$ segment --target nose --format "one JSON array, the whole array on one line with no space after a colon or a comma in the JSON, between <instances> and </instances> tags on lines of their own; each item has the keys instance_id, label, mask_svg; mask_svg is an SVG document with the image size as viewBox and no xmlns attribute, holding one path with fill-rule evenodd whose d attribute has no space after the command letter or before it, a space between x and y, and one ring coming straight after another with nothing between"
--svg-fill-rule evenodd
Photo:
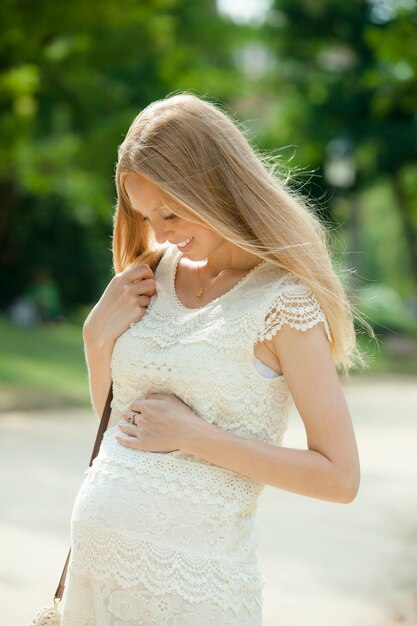
<instances>
[{"instance_id":1,"label":"nose","mask_svg":"<svg viewBox=\"0 0 417 626\"><path fill-rule=\"evenodd\" d=\"M155 226L153 227L154 237L156 241L156 242L161 244L165 242L169 238L168 233L169 233L171 229L164 224L160 224L162 225Z\"/></svg>"}]
</instances>

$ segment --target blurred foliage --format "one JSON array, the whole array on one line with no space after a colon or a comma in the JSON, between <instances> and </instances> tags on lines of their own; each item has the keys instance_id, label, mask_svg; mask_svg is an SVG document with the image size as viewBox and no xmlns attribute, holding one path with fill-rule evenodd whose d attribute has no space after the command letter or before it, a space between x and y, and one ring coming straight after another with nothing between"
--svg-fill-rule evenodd
<instances>
[{"instance_id":1,"label":"blurred foliage","mask_svg":"<svg viewBox=\"0 0 417 626\"><path fill-rule=\"evenodd\" d=\"M357 290L356 295L356 305L367 318L377 332L383 334L392 333L406 333L417 336L417 317L408 309L403 300L394 289L381 283L373 285L368 285Z\"/></svg>"},{"instance_id":2,"label":"blurred foliage","mask_svg":"<svg viewBox=\"0 0 417 626\"><path fill-rule=\"evenodd\" d=\"M232 25L218 19L214 0L164 0L119 2L112 0L89 4L79 0L64 4L49 0L33 3L23 0L5 0L0 6L2 29L0 36L0 190L3 199L0 220L0 278L3 285L0 302L3 306L19 293L32 276L34 265L47 266L61 286L66 306L89 301L98 295L109 277L112 215L115 194L113 176L118 146L133 119L145 105L175 90L191 88L207 91L227 101L238 88L230 50L234 42Z\"/></svg>"},{"instance_id":3,"label":"blurred foliage","mask_svg":"<svg viewBox=\"0 0 417 626\"><path fill-rule=\"evenodd\" d=\"M343 4L335 0L296 0L275 0L264 27L265 35L272 61L267 77L266 87L271 95L271 106L268 113L269 119L262 125L266 146L287 145L296 146L295 160L310 167L316 173L303 186L314 197L321 197L325 188L326 159L333 139L342 139L351 148L353 163L356 171L348 192L355 193L383 179L391 185L395 206L401 220L402 238L407 247L415 290L417 285L417 195L416 191L417 117L417 6L415 0L358 0ZM327 217L332 219L331 206Z\"/></svg>"},{"instance_id":4,"label":"blurred foliage","mask_svg":"<svg viewBox=\"0 0 417 626\"><path fill-rule=\"evenodd\" d=\"M415 2L398 3L392 14L383 16L377 5L385 3L356 1L349 3L340 3L333 0L321 0L315 3L310 0L275 0L265 26L265 34L275 60L269 81L277 94L279 87L285 85L284 97L276 98L275 128L267 128L269 139L277 140L275 144L297 143L303 160L319 166L322 162L327 143L340 135L349 136L353 141L358 169L356 184L360 185L384 174L394 175L406 164L414 164L417 147L416 119L417 57L415 42L417 31L417 8ZM281 106L289 116L288 123L282 124ZM384 2L394 7L395 3Z\"/></svg>"},{"instance_id":5,"label":"blurred foliage","mask_svg":"<svg viewBox=\"0 0 417 626\"><path fill-rule=\"evenodd\" d=\"M358 344L362 352L367 355L368 367L365 371L360 370L351 372L352 376L359 376L372 378L383 375L399 375L408 377L411 376L414 381L417 374L417 342L413 339L383 334L378 337L378 343L364 335L358 334ZM397 339L401 345L396 345Z\"/></svg>"},{"instance_id":6,"label":"blurred foliage","mask_svg":"<svg viewBox=\"0 0 417 626\"><path fill-rule=\"evenodd\" d=\"M84 355L81 328L73 324L46 324L41 326L26 328L20 328L13 325L7 320L0 316L0 343L2 347L0 354L0 379L2 383L0 391L0 409L17 408L59 406L63 404L87 406L89 402L88 378Z\"/></svg>"},{"instance_id":7,"label":"blurred foliage","mask_svg":"<svg viewBox=\"0 0 417 626\"><path fill-rule=\"evenodd\" d=\"M361 215L361 242L360 249L361 283L370 284L381 282L391 286L405 299L409 299L414 292L417 296L417 291L413 288L411 263L407 248L404 243L403 228L400 216L396 207L392 187L386 180L381 180L378 184L368 187L359 196ZM339 202L336 208L338 217L342 222L344 213L348 220L349 202Z\"/></svg>"},{"instance_id":8,"label":"blurred foliage","mask_svg":"<svg viewBox=\"0 0 417 626\"><path fill-rule=\"evenodd\" d=\"M355 0L349 4L331 0L274 0L264 20L238 24L216 11L216 0L141 0L57 3L52 0L4 0L0 5L0 203L0 308L5 309L31 281L38 268L47 267L60 287L69 318L82 322L89 305L97 299L111 275L111 245L112 213L115 200L114 173L117 149L134 117L146 105L173 92L188 90L226 104L244 123L259 149L271 151L279 169L290 172L293 185L315 201L323 218L333 227L332 246L343 269L358 268L353 294L381 282L409 301L417 291L417 5L415 0ZM336 138L347 146L354 171L351 183L337 187L326 174L330 147ZM376 299L388 303L389 324L409 330L409 322L403 318L397 296L379 291Z\"/></svg>"}]
</instances>

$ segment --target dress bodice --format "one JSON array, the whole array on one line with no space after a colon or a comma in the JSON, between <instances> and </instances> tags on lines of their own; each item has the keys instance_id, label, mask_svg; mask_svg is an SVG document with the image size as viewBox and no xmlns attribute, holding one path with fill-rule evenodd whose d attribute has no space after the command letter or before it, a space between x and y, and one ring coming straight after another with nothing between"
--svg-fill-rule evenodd
<instances>
[{"instance_id":1,"label":"dress bodice","mask_svg":"<svg viewBox=\"0 0 417 626\"><path fill-rule=\"evenodd\" d=\"M263 261L246 274L233 288L200 308L189 308L180 303L175 290L175 278L177 266L182 254L176 246L171 246L165 252L155 272L156 290L142 319L130 325L129 329L119 337L113 352L112 369L114 388L113 410L119 412L127 409L134 400L150 392L175 394L201 418L236 434L279 445L286 427L292 398L284 376L268 376L254 360L254 347L256 343L272 336L285 323L300 330L306 330L320 322L324 323L328 337L331 342L329 327L315 295L302 281L268 261Z\"/></svg>"}]
</instances>

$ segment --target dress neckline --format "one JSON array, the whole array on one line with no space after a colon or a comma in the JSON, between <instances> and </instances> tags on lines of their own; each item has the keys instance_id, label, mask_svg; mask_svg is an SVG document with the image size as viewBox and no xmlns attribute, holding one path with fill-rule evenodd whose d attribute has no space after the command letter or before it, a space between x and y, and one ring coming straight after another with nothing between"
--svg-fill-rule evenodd
<instances>
[{"instance_id":1,"label":"dress neckline","mask_svg":"<svg viewBox=\"0 0 417 626\"><path fill-rule=\"evenodd\" d=\"M255 274L257 270L267 264L267 260L263 260L251 269L228 290L204 305L199 307L188 307L183 304L178 297L175 285L178 265L183 254L178 248L175 252L174 260L171 265L170 280L170 291L174 301L181 309L188 311L194 311L203 310L220 301L227 298L228 296Z\"/></svg>"}]
</instances>

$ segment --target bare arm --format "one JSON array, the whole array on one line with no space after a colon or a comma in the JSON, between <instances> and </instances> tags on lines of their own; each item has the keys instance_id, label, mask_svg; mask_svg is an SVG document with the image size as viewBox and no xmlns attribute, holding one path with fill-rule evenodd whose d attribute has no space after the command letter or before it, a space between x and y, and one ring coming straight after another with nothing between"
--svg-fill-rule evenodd
<instances>
[{"instance_id":1,"label":"bare arm","mask_svg":"<svg viewBox=\"0 0 417 626\"><path fill-rule=\"evenodd\" d=\"M83 334L85 355L89 374L89 382L90 394L93 406L98 417L102 415L111 381L111 371L110 366L113 347L114 343L101 344L89 336L88 328L84 325Z\"/></svg>"},{"instance_id":2,"label":"bare arm","mask_svg":"<svg viewBox=\"0 0 417 626\"><path fill-rule=\"evenodd\" d=\"M238 436L203 421L184 442L183 450L222 467L244 475L260 482L303 495L336 502L351 502L358 491L360 474L358 453L350 414L337 375L322 323L305 332L301 332L284 325L271 341L275 350L296 406L305 425L308 444L308 450L292 449L273 445Z\"/></svg>"},{"instance_id":3,"label":"bare arm","mask_svg":"<svg viewBox=\"0 0 417 626\"><path fill-rule=\"evenodd\" d=\"M152 270L147 264L134 265L117 275L111 280L99 301L92 310L84 323L83 334L85 353L89 374L89 380L91 399L96 413L99 418L104 408L111 380L111 358L115 342L120 335L127 330L132 322L139 321L145 313L151 297L155 291L155 283Z\"/></svg>"}]
</instances>

